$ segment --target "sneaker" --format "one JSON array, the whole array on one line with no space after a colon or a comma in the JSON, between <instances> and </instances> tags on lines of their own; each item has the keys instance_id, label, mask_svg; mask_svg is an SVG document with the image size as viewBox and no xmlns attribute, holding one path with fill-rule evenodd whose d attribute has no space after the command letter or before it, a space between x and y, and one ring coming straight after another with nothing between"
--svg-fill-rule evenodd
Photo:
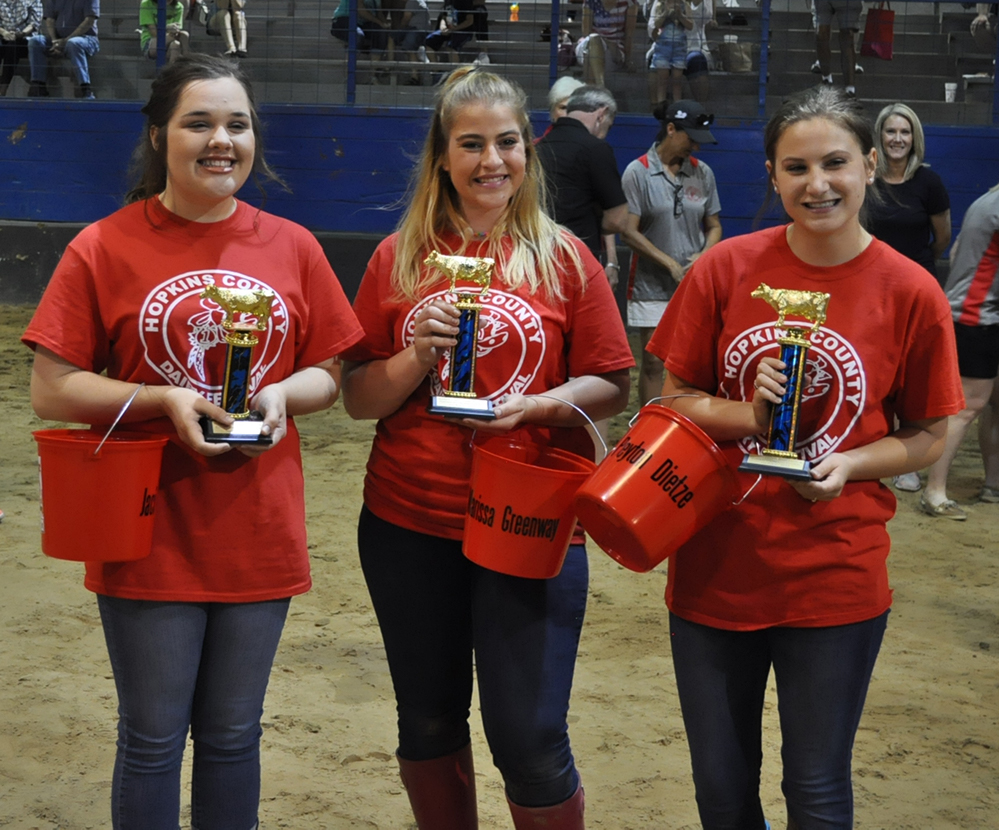
<instances>
[{"instance_id":1,"label":"sneaker","mask_svg":"<svg viewBox=\"0 0 999 830\"><path fill-rule=\"evenodd\" d=\"M965 521L968 515L952 500L946 500L940 504L934 505L927 502L924 495L920 500L919 507L922 512L932 517L939 518L944 518L957 521Z\"/></svg>"},{"instance_id":2,"label":"sneaker","mask_svg":"<svg viewBox=\"0 0 999 830\"><path fill-rule=\"evenodd\" d=\"M426 47L421 44L417 51L419 61L425 64L431 63L426 51Z\"/></svg>"},{"instance_id":3,"label":"sneaker","mask_svg":"<svg viewBox=\"0 0 999 830\"><path fill-rule=\"evenodd\" d=\"M821 71L820 62L817 60L815 60L810 69L812 73L821 75Z\"/></svg>"},{"instance_id":4,"label":"sneaker","mask_svg":"<svg viewBox=\"0 0 999 830\"><path fill-rule=\"evenodd\" d=\"M893 477L892 482L895 489L905 492L917 492L922 489L922 484L918 472L913 472Z\"/></svg>"},{"instance_id":5,"label":"sneaker","mask_svg":"<svg viewBox=\"0 0 999 830\"><path fill-rule=\"evenodd\" d=\"M857 63L855 63L854 70L855 74L864 74L864 68L861 64Z\"/></svg>"},{"instance_id":6,"label":"sneaker","mask_svg":"<svg viewBox=\"0 0 999 830\"><path fill-rule=\"evenodd\" d=\"M821 81L822 85L832 86L834 83L832 75L822 76Z\"/></svg>"},{"instance_id":7,"label":"sneaker","mask_svg":"<svg viewBox=\"0 0 999 830\"><path fill-rule=\"evenodd\" d=\"M480 66L486 66L491 63L488 54L482 51L476 58L473 62L473 65Z\"/></svg>"},{"instance_id":8,"label":"sneaker","mask_svg":"<svg viewBox=\"0 0 999 830\"><path fill-rule=\"evenodd\" d=\"M984 485L979 495L979 500L982 502L992 504L999 504L999 488L994 488L987 485Z\"/></svg>"},{"instance_id":9,"label":"sneaker","mask_svg":"<svg viewBox=\"0 0 999 830\"><path fill-rule=\"evenodd\" d=\"M80 98L86 100L94 100L95 98L92 88L90 84L80 84Z\"/></svg>"},{"instance_id":10,"label":"sneaker","mask_svg":"<svg viewBox=\"0 0 999 830\"><path fill-rule=\"evenodd\" d=\"M203 2L197 2L198 10L198 20L200 25L204 26L207 24L209 15L207 5Z\"/></svg>"}]
</instances>

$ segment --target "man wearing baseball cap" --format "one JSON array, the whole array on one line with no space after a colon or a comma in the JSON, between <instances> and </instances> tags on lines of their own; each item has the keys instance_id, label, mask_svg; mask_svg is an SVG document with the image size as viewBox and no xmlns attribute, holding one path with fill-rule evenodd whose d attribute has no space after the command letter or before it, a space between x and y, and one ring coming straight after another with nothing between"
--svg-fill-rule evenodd
<instances>
[{"instance_id":1,"label":"man wearing baseball cap","mask_svg":"<svg viewBox=\"0 0 999 830\"><path fill-rule=\"evenodd\" d=\"M628 325L638 329L642 348L642 358L639 376L639 400L643 404L661 394L664 367L661 360L644 349L678 284L697 257L721 239L720 204L714 175L709 166L692 155L701 144L718 143L710 129L714 116L695 100L679 100L670 105L663 116L662 126L650 150L627 166L621 181L628 203L628 216L622 238L634 253L630 270L628 290Z\"/></svg>"}]
</instances>

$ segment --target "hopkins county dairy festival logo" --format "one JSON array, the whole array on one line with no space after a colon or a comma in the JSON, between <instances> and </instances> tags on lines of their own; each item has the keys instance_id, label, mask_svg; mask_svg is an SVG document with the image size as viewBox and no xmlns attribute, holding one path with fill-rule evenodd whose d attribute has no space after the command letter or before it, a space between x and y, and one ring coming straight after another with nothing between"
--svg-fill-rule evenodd
<instances>
[{"instance_id":1,"label":"hopkins county dairy festival logo","mask_svg":"<svg viewBox=\"0 0 999 830\"><path fill-rule=\"evenodd\" d=\"M806 366L805 381L801 403L801 427L795 448L805 459L814 463L836 451L855 426L864 407L867 391L866 375L861 358L853 346L841 335L831 328L825 327L806 335L811 345L805 353ZM765 356L778 357L780 348L778 338L784 335L769 322L746 330L731 341L724 354L723 376L719 385L719 396L737 400L751 400L758 362ZM755 439L747 438L738 442L744 453L756 449ZM822 421L817 423L811 415L821 413Z\"/></svg>"},{"instance_id":2,"label":"hopkins county dairy festival logo","mask_svg":"<svg viewBox=\"0 0 999 830\"><path fill-rule=\"evenodd\" d=\"M491 288L486 296L477 298L482 307L476 355L478 377L491 353L502 349L502 359L489 364L489 387L475 390L487 399L496 400L504 395L525 392L538 373L545 357L546 339L540 314L521 298L513 294ZM429 295L412 308L403 321L403 348L413 343L416 317L428 305L439 297L452 304L457 300L457 295L445 290ZM449 352L440 365L430 372L432 395L442 395L451 369ZM500 378L496 372L500 367L506 374Z\"/></svg>"},{"instance_id":3,"label":"hopkins county dairy festival logo","mask_svg":"<svg viewBox=\"0 0 999 830\"><path fill-rule=\"evenodd\" d=\"M273 287L257 279L226 270L200 270L179 275L160 284L150 291L140 311L139 323L146 361L170 384L195 390L216 404L221 404L225 357L225 331L221 325L226 312L214 301L200 296L205 287L213 284L223 288L246 290L271 290L276 294L266 331L258 333L259 343L253 350L250 390L258 389L263 377L277 359L288 333L288 310L283 300ZM234 322L251 321L247 315L237 313Z\"/></svg>"}]
</instances>

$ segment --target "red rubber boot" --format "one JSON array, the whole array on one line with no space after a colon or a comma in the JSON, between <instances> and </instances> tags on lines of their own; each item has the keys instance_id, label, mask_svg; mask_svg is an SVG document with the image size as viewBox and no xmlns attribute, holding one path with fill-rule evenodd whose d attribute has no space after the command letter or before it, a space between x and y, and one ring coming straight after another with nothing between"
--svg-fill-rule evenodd
<instances>
[{"instance_id":1,"label":"red rubber boot","mask_svg":"<svg viewBox=\"0 0 999 830\"><path fill-rule=\"evenodd\" d=\"M426 761L410 761L397 756L402 780L406 789L417 825L422 830L478 830L473 758L470 744L465 747L450 755Z\"/></svg>"},{"instance_id":2,"label":"red rubber boot","mask_svg":"<svg viewBox=\"0 0 999 830\"><path fill-rule=\"evenodd\" d=\"M522 807L508 800L509 806L516 830L584 830L584 792L580 785L572 797L559 804L547 807L537 808Z\"/></svg>"}]
</instances>

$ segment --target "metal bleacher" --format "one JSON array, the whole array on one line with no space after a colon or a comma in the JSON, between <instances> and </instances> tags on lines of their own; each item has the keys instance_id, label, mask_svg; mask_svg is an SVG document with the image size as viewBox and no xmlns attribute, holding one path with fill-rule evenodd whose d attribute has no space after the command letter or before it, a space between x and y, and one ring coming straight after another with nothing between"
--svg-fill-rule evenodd
<instances>
[{"instance_id":1,"label":"metal bleacher","mask_svg":"<svg viewBox=\"0 0 999 830\"><path fill-rule=\"evenodd\" d=\"M369 54L350 62L346 47L328 33L336 0L247 0L249 58L244 59L261 104L353 105L368 107L426 107L432 102L435 79L449 68L447 63L424 65L397 53L380 62ZM967 28L974 13L956 2L938 3L896 3L894 59L859 58L865 72L857 78L858 98L874 113L890 101L903 100L915 107L926 124L993 124L993 55L977 52ZM721 65L711 74L711 107L720 118L749 119L769 115L786 95L817 83L818 77L809 71L815 56L814 33L807 0L773 0L758 7L753 0L724 0L732 5L717 6L718 27L711 32L712 41L722 42L726 34L752 45L753 65L750 72L726 72ZM552 46L541 38L541 28L552 23L553 4L547 0L519 2L519 20L511 20L510 2L487 0L490 13L489 55L493 69L518 81L527 91L532 108L546 109L546 93L554 76ZM101 52L91 61L94 87L99 100L145 100L157 66L138 52L138 0L103 0L100 27ZM648 78L643 66L648 37L641 19L636 30L633 59L638 72L608 72L607 83L617 98L621 112L649 113ZM208 35L196 20L188 21L194 51L221 52L222 39ZM578 37L581 3L556 4L558 25ZM70 97L73 86L63 65L51 69L50 88ZM944 103L944 82L958 82L957 102ZM27 94L23 78L9 90L14 98ZM418 87L404 83L415 68L424 82ZM833 70L838 82L839 55L833 34ZM479 50L473 42L459 59L471 61ZM557 71L582 76L581 66ZM442 3L431 0L433 14Z\"/></svg>"}]
</instances>

